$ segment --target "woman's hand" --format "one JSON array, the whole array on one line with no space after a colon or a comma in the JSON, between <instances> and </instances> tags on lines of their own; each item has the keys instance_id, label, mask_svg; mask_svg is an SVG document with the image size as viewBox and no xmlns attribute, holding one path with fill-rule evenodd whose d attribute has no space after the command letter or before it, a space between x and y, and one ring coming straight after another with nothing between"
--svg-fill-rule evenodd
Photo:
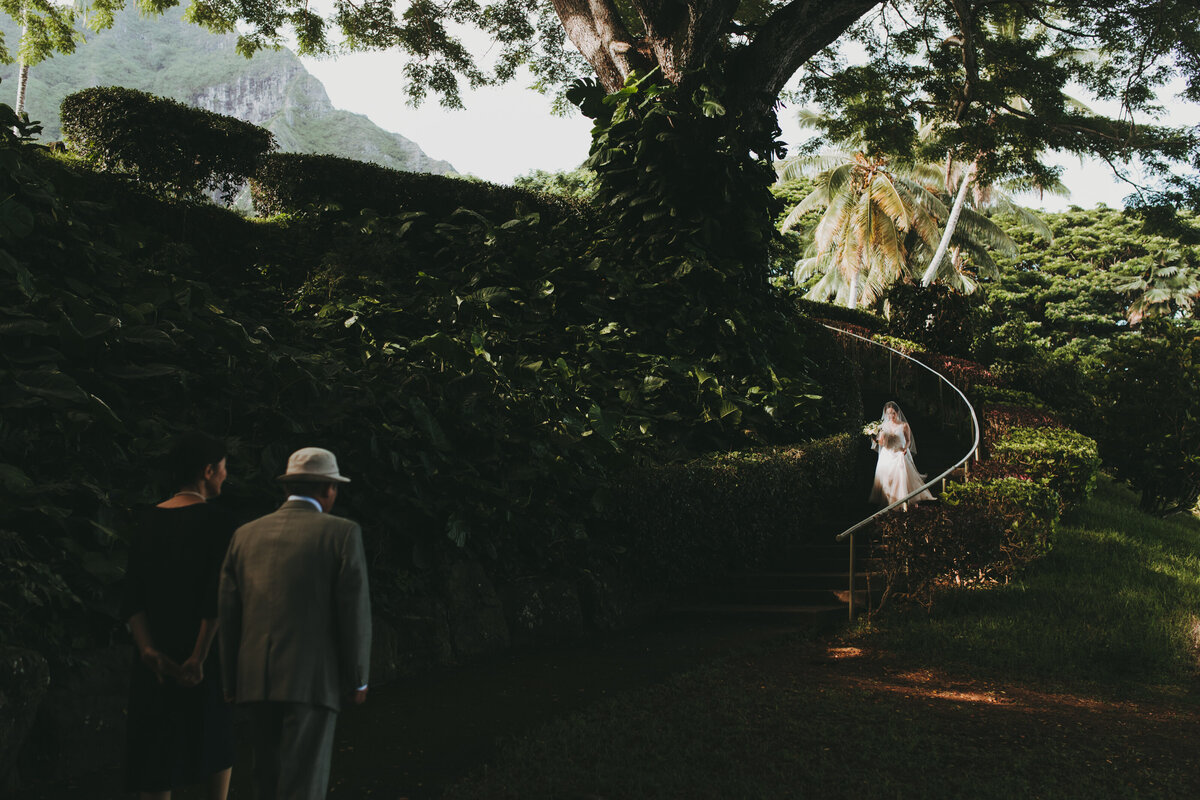
<instances>
[{"instance_id":1,"label":"woman's hand","mask_svg":"<svg viewBox=\"0 0 1200 800\"><path fill-rule=\"evenodd\" d=\"M203 662L194 656L188 658L180 667L176 679L180 686L187 688L191 688L199 684L203 679Z\"/></svg>"},{"instance_id":2,"label":"woman's hand","mask_svg":"<svg viewBox=\"0 0 1200 800\"><path fill-rule=\"evenodd\" d=\"M142 662L155 676L158 682L162 684L166 676L177 675L180 668L174 661L151 646L141 648L140 657Z\"/></svg>"}]
</instances>

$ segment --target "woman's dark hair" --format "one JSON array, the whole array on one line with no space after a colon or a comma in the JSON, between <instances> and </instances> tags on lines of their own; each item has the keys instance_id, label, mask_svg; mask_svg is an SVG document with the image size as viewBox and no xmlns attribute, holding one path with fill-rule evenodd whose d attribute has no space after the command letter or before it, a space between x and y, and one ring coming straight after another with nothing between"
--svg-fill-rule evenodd
<instances>
[{"instance_id":1,"label":"woman's dark hair","mask_svg":"<svg viewBox=\"0 0 1200 800\"><path fill-rule=\"evenodd\" d=\"M216 464L227 456L227 449L225 443L218 439L202 433L188 433L175 440L164 461L167 489L176 489L194 483L202 474L206 466Z\"/></svg>"}]
</instances>

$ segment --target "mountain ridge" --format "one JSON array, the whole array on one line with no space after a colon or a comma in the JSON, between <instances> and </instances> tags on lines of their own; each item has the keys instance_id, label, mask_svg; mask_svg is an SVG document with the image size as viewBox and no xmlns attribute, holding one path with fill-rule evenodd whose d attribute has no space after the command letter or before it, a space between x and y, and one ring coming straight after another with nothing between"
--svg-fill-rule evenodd
<instances>
[{"instance_id":1,"label":"mountain ridge","mask_svg":"<svg viewBox=\"0 0 1200 800\"><path fill-rule=\"evenodd\" d=\"M281 151L335 155L407 171L457 175L451 163L429 157L416 143L399 134L384 130L363 115L334 108L321 81L309 73L297 56L285 48L261 51L249 60L237 53L235 34L216 34L184 21L177 7L160 16L141 16L134 8L119 12L112 29L89 34L73 55L56 55L30 69L26 107L31 119L42 122L44 141L61 138L58 106L66 95L91 86L122 85L244 120L273 131ZM0 64L0 85L15 97L17 66ZM2 17L0 27L6 41L16 43L20 33L12 19Z\"/></svg>"}]
</instances>

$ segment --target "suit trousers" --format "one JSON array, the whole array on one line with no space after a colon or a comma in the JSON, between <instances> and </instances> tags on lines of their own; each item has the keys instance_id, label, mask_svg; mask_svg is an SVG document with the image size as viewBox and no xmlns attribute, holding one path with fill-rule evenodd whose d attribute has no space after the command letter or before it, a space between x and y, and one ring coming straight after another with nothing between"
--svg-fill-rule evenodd
<instances>
[{"instance_id":1,"label":"suit trousers","mask_svg":"<svg viewBox=\"0 0 1200 800\"><path fill-rule=\"evenodd\" d=\"M324 800L327 794L337 712L324 706L287 702L252 702L244 705L250 719L254 758L254 774L258 800Z\"/></svg>"}]
</instances>

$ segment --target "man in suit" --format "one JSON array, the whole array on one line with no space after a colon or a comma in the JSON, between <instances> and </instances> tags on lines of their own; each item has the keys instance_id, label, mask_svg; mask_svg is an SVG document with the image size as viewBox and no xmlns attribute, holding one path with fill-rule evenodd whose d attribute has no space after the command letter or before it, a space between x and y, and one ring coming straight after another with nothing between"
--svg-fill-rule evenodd
<instances>
[{"instance_id":1,"label":"man in suit","mask_svg":"<svg viewBox=\"0 0 1200 800\"><path fill-rule=\"evenodd\" d=\"M278 477L289 497L275 512L240 527L234 535L222 568L219 598L219 636L225 693L248 711L251 722L255 779L260 800L318 800L327 794L335 722L344 698L358 705L366 699L371 636L371 617L364 552L359 524L330 514L340 485L350 480L341 475L333 452L311 447L296 451L289 459L286 473Z\"/></svg>"}]
</instances>

